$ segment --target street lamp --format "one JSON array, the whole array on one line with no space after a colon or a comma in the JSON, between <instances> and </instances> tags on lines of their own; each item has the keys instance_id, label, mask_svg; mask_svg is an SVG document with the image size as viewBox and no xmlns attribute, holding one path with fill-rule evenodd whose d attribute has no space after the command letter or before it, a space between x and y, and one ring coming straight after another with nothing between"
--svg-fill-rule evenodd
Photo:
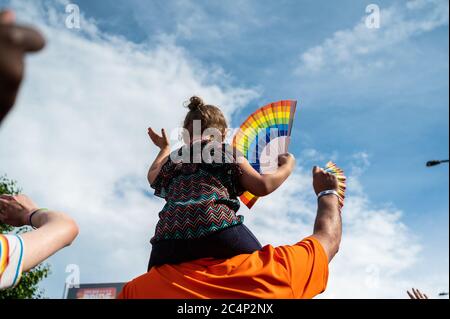
<instances>
[{"instance_id":1,"label":"street lamp","mask_svg":"<svg viewBox=\"0 0 450 319\"><path fill-rule=\"evenodd\" d=\"M450 161L448 160L430 160L432 161L428 161L426 164L427 167L430 167L439 165L443 163L447 163Z\"/></svg>"}]
</instances>

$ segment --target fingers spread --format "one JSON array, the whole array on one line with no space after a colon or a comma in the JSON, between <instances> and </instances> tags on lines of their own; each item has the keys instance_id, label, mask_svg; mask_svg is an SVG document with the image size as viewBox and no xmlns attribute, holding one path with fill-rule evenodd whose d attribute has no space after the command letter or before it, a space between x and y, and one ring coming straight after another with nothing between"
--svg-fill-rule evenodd
<instances>
[{"instance_id":1,"label":"fingers spread","mask_svg":"<svg viewBox=\"0 0 450 319\"><path fill-rule=\"evenodd\" d=\"M421 299L421 297L420 293L417 289L413 288L413 292L416 298L417 299Z\"/></svg>"}]
</instances>

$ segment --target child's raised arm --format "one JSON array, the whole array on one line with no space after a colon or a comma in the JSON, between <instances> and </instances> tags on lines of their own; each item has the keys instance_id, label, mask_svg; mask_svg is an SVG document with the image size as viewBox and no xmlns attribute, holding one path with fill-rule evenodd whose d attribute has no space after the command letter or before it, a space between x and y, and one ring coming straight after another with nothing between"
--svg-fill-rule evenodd
<instances>
[{"instance_id":1,"label":"child's raised arm","mask_svg":"<svg viewBox=\"0 0 450 319\"><path fill-rule=\"evenodd\" d=\"M264 174L262 175L257 172L244 157L239 157L238 164L243 172L240 178L241 185L248 191L257 196L265 196L275 191L288 177L292 173L295 163L295 159L292 154L287 153L279 155L278 160L278 168L276 172L269 174Z\"/></svg>"},{"instance_id":2,"label":"child's raised arm","mask_svg":"<svg viewBox=\"0 0 450 319\"><path fill-rule=\"evenodd\" d=\"M152 128L148 128L148 134L150 138L155 145L160 148L160 151L149 169L147 177L150 184L153 184L160 171L162 167L166 162L170 153L170 143L168 138L164 129L161 130L161 136L154 132Z\"/></svg>"}]
</instances>

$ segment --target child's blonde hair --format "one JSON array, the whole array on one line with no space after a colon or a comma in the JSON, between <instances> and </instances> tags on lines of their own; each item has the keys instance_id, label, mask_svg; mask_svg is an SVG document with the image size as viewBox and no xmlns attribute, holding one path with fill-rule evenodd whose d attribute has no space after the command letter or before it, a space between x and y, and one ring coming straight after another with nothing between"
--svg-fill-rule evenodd
<instances>
[{"instance_id":1,"label":"child's blonde hair","mask_svg":"<svg viewBox=\"0 0 450 319\"><path fill-rule=\"evenodd\" d=\"M186 116L183 127L188 131L192 141L193 135L193 120L200 120L201 126L201 133L203 134L204 130L211 128L217 129L223 135L221 136L222 142L225 137L228 126L224 115L220 109L217 106L205 104L201 98L197 96L190 97L189 103L186 107L190 110L189 111Z\"/></svg>"}]
</instances>

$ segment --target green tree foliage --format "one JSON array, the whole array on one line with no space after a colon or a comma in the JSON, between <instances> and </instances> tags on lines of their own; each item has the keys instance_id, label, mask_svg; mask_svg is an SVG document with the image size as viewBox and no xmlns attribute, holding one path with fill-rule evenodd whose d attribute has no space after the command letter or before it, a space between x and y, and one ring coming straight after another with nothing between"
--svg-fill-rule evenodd
<instances>
[{"instance_id":1,"label":"green tree foliage","mask_svg":"<svg viewBox=\"0 0 450 319\"><path fill-rule=\"evenodd\" d=\"M44 298L43 291L39 289L38 285L40 281L47 277L50 273L50 268L48 264L41 264L30 271L26 273L23 273L20 283L14 288L0 291L0 299L28 299L35 298L39 299ZM5 176L0 176L0 194L6 194L13 195L18 194L20 190L14 181L8 180ZM15 228L0 223L0 234L11 233L18 234L31 230L27 227Z\"/></svg>"}]
</instances>

